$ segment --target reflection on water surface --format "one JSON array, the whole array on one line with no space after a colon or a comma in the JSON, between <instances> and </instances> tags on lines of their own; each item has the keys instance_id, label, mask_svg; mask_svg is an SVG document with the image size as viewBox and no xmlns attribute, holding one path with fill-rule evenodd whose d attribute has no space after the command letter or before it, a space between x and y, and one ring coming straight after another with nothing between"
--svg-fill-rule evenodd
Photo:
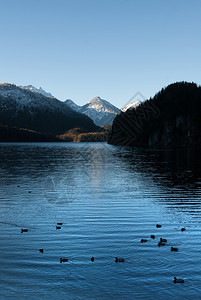
<instances>
[{"instance_id":1,"label":"reflection on water surface","mask_svg":"<svg viewBox=\"0 0 201 300\"><path fill-rule=\"evenodd\" d=\"M29 144L0 144L0 210L1 214L0 255L0 294L2 298L9 297L55 298L64 299L107 299L160 298L162 292L165 299L199 298L201 281L200 274L201 257L200 250L201 242L200 238L201 204L200 190L201 174L199 153L166 151L155 151L117 147L97 143L81 144L61 143L33 143ZM186 283L178 285L172 282L174 276L184 278ZM166 247L157 247L160 236L167 239ZM115 263L115 257L124 257L125 263ZM63 222L61 230L56 230L56 222ZM170 251L171 246L178 247L179 251L174 253ZM60 257L69 258L68 262L60 263ZM21 228L28 228L29 232L21 234ZM140 243L142 238L148 239L146 243ZM157 223L162 224L162 228L155 228ZM154 240L150 238L151 233L157 236ZM180 232L182 227L186 228L186 232ZM44 253L38 252L43 247ZM92 255L96 259L91 262Z\"/></svg>"}]
</instances>

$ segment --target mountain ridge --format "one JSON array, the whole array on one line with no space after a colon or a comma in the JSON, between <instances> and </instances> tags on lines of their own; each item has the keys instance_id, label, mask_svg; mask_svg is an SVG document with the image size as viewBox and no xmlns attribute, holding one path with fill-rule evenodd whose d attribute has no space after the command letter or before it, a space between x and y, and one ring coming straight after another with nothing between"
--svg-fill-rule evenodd
<instances>
[{"instance_id":1,"label":"mountain ridge","mask_svg":"<svg viewBox=\"0 0 201 300\"><path fill-rule=\"evenodd\" d=\"M0 85L0 120L1 124L13 127L25 128L38 131L47 134L61 134L72 128L78 127L83 128L86 132L93 131L97 131L98 127L94 124L92 120L85 115L74 111L63 102L55 98L47 97L39 93L21 87L17 87L15 84L4 83Z\"/></svg>"},{"instance_id":2,"label":"mountain ridge","mask_svg":"<svg viewBox=\"0 0 201 300\"><path fill-rule=\"evenodd\" d=\"M42 87L37 88L32 85L29 85L25 86L18 86L21 88L32 91L33 92L39 93L47 97L54 98L55 98L51 93L47 93L43 88L42 90Z\"/></svg>"}]
</instances>

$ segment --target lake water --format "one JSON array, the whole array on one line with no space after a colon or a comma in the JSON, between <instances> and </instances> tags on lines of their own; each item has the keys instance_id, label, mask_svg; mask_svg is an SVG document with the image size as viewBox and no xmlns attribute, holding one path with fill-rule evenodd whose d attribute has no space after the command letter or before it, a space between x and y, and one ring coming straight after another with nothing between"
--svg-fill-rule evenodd
<instances>
[{"instance_id":1,"label":"lake water","mask_svg":"<svg viewBox=\"0 0 201 300\"><path fill-rule=\"evenodd\" d=\"M23 299L27 298L34 299L201 299L201 164L199 154L179 151L152 151L111 146L104 143L25 143L0 144L0 298ZM186 279L184 284L173 284L173 276ZM160 237L167 238L167 243L163 248L157 245ZM115 257L121 257L126 260L121 263L115 263ZM61 229L56 230L56 222L63 222ZM178 247L179 252L170 252L171 246ZM60 257L69 259L68 262L60 263ZM27 228L28 232L21 233L21 228ZM150 238L151 233L157 236L154 240ZM143 238L148 239L146 243L139 242ZM162 224L162 228L156 228L157 223ZM181 232L181 227L185 227L187 231ZM39 252L40 247L44 249L44 253ZM92 255L96 260L91 261Z\"/></svg>"}]
</instances>

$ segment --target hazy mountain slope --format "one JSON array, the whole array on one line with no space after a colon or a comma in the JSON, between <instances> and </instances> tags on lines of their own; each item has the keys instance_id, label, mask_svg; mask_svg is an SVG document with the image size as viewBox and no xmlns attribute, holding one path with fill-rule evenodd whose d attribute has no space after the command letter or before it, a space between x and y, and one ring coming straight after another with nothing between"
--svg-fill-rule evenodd
<instances>
[{"instance_id":1,"label":"hazy mountain slope","mask_svg":"<svg viewBox=\"0 0 201 300\"><path fill-rule=\"evenodd\" d=\"M67 99L67 100L63 102L66 104L72 109L78 112L80 111L82 106L79 106L74 102L70 99Z\"/></svg>"}]
</instances>

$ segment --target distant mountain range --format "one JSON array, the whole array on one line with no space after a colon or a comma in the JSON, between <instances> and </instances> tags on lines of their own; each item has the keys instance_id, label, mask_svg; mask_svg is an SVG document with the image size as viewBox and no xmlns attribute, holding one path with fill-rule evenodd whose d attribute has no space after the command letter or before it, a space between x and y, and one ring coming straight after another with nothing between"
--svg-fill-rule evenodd
<instances>
[{"instance_id":1,"label":"distant mountain range","mask_svg":"<svg viewBox=\"0 0 201 300\"><path fill-rule=\"evenodd\" d=\"M128 104L120 109L113 105L109 102L100 98L101 97L95 97L88 103L82 106L77 105L76 103L69 99L64 102L69 106L69 107L78 112L80 112L90 117L94 122L97 126L103 126L108 124L112 124L117 114L121 113L121 111L125 112L125 111L133 109L135 109L139 106L141 102L139 101L135 101Z\"/></svg>"},{"instance_id":2,"label":"distant mountain range","mask_svg":"<svg viewBox=\"0 0 201 300\"><path fill-rule=\"evenodd\" d=\"M98 128L89 117L73 110L63 102L55 98L45 96L37 91L35 88L19 87L12 84L5 83L0 85L0 124L9 126L10 127L24 128L45 134L55 136L64 133L70 129L75 128L82 128L86 132L94 132L98 130Z\"/></svg>"},{"instance_id":3,"label":"distant mountain range","mask_svg":"<svg viewBox=\"0 0 201 300\"><path fill-rule=\"evenodd\" d=\"M7 137L12 136L12 140L22 140L24 139L29 140L34 139L35 141L40 140L55 140L56 136L62 135L69 136L68 131L74 128L80 128L84 132L95 132L100 130L100 126L104 126L113 123L114 118L122 111L109 102L99 97L96 97L86 104L82 106L78 105L71 100L61 101L57 99L50 93L48 93L41 88L37 88L31 85L23 86L17 86L13 84L3 83L0 86L0 116L1 136ZM139 104L132 103L121 109L125 112L127 108L135 107Z\"/></svg>"},{"instance_id":4,"label":"distant mountain range","mask_svg":"<svg viewBox=\"0 0 201 300\"><path fill-rule=\"evenodd\" d=\"M92 119L95 125L100 126L104 126L110 124L110 126L113 122L113 121L117 114L118 114L122 111L125 112L126 110L135 108L142 102L138 101L135 101L130 103L126 105L120 109L113 105L109 102L97 96L98 97L94 97L91 101L86 104L82 106L77 105L73 100L69 99L63 102L69 106L67 107L69 107L75 111L86 115L91 119ZM28 86L20 86L21 88L35 92L43 95L47 97L54 98L54 96L50 93L48 93L41 88L37 88L31 85L26 85Z\"/></svg>"}]
</instances>

